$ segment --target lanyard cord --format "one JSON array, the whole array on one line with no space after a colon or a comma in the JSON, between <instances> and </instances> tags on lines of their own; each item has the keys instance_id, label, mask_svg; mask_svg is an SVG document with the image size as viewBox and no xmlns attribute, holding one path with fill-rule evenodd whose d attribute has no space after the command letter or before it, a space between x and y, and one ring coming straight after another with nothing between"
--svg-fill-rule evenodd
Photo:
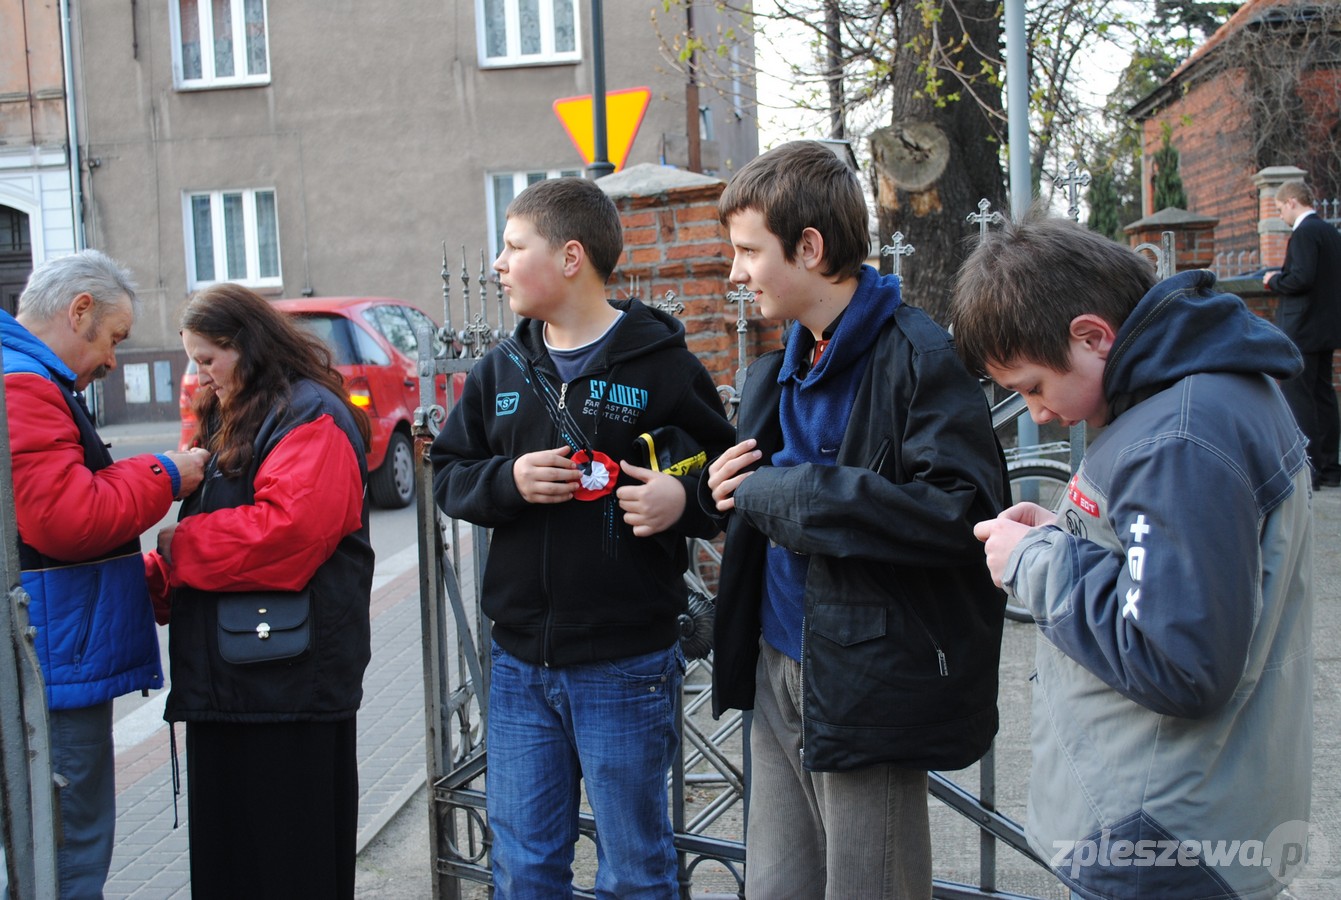
<instances>
[{"instance_id":1,"label":"lanyard cord","mask_svg":"<svg viewBox=\"0 0 1341 900\"><path fill-rule=\"evenodd\" d=\"M587 462L580 463L583 473L589 473L594 451L590 441L575 420L548 379L533 364L529 359L524 359L519 346L511 336L498 344L505 354L522 372L527 383L541 400L554 425L567 445L575 452L587 451Z\"/></svg>"}]
</instances>

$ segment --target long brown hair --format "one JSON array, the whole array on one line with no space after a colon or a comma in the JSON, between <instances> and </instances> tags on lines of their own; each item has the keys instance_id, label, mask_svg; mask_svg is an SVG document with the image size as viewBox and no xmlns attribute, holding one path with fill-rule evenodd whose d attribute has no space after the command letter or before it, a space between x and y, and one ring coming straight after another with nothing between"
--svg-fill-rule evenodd
<instances>
[{"instance_id":1,"label":"long brown hair","mask_svg":"<svg viewBox=\"0 0 1341 900\"><path fill-rule=\"evenodd\" d=\"M219 470L230 477L245 472L252 462L252 443L266 417L277 407L288 403L292 383L306 378L331 390L351 412L366 449L370 440L370 427L366 414L349 401L340 372L333 367L331 351L318 338L301 330L260 295L235 283L221 283L199 290L186 302L180 326L221 347L239 353L234 375L237 385L224 412L214 391L198 391L192 404L197 421L196 443L213 451Z\"/></svg>"}]
</instances>

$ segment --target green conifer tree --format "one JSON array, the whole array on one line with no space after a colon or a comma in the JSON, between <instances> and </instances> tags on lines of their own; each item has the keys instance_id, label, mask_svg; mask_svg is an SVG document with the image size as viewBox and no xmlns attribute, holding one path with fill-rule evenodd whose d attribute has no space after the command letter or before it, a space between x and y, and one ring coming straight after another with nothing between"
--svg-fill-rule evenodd
<instances>
[{"instance_id":1,"label":"green conifer tree","mask_svg":"<svg viewBox=\"0 0 1341 900\"><path fill-rule=\"evenodd\" d=\"M1121 240L1124 236L1120 220L1120 213L1122 204L1113 171L1106 167L1094 172L1087 194L1089 213L1087 224L1091 230L1115 240Z\"/></svg>"},{"instance_id":2,"label":"green conifer tree","mask_svg":"<svg viewBox=\"0 0 1341 900\"><path fill-rule=\"evenodd\" d=\"M1153 206L1156 211L1172 207L1187 209L1188 202L1179 171L1179 153L1171 144L1170 128L1165 124L1162 147L1152 156L1155 168Z\"/></svg>"}]
</instances>

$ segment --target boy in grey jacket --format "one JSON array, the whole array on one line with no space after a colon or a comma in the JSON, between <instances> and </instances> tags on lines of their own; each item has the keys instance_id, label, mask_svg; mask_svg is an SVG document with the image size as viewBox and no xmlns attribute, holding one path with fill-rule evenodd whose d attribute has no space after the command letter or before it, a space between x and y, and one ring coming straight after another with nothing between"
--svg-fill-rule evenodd
<instances>
[{"instance_id":1,"label":"boy in grey jacket","mask_svg":"<svg viewBox=\"0 0 1341 900\"><path fill-rule=\"evenodd\" d=\"M1035 615L1038 626L1028 838L1072 889L1086 898L1274 897L1306 861L1311 780L1312 604L1310 476L1303 439L1275 381L1298 373L1301 358L1287 337L1231 295L1217 292L1210 272L1188 271L1158 283L1140 256L1069 221L1031 216L989 236L968 259L958 276L952 316L959 350L969 367L1022 394L1035 421L1100 426L1058 511L1021 503L976 527L995 581Z\"/></svg>"}]
</instances>

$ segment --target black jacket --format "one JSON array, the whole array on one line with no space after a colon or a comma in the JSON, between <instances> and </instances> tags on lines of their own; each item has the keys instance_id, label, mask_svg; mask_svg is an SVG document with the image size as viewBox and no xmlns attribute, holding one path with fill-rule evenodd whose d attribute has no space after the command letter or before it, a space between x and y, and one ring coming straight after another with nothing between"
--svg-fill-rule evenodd
<instances>
[{"instance_id":1,"label":"black jacket","mask_svg":"<svg viewBox=\"0 0 1341 900\"><path fill-rule=\"evenodd\" d=\"M559 447L565 443L534 386L547 381L593 447L618 462L631 456L638 435L669 424L680 427L712 458L731 445L735 436L710 375L686 347L683 326L673 317L633 300L613 304L627 313L590 369L567 384L561 383L543 343L543 322L523 318L511 340L492 350L471 369L461 397L431 449L436 501L445 514L493 529L483 581L482 606L493 623L493 638L508 652L530 663L563 666L642 654L670 647L678 638L677 616L686 606L687 537L710 537L719 530L715 522L694 503L697 475L680 477L686 488L685 513L672 529L649 538L635 538L612 494L590 501L573 499L560 504L529 504L519 493L512 475L515 459L529 452ZM619 484L637 483L622 475Z\"/></svg>"},{"instance_id":2,"label":"black jacket","mask_svg":"<svg viewBox=\"0 0 1341 900\"><path fill-rule=\"evenodd\" d=\"M1311 353L1341 347L1341 232L1314 213L1306 216L1293 232L1287 247L1286 258L1281 272L1270 279L1269 288L1281 295L1275 322L1296 344L1303 353Z\"/></svg>"},{"instance_id":3,"label":"black jacket","mask_svg":"<svg viewBox=\"0 0 1341 900\"><path fill-rule=\"evenodd\" d=\"M164 717L169 721L267 722L272 721L335 721L354 717L362 699L362 677L370 658L370 595L374 567L365 494L361 528L344 537L309 581L313 635L309 653L290 661L244 665L226 663L218 654L216 594L188 587L177 588L173 599L170 632L171 686ZM340 399L311 381L293 384L289 402L268 415L253 443L253 461L249 472L233 478L215 474L212 464L202 487L183 501L180 518L250 504L254 499L253 483L262 462L291 430L329 414L354 446L365 485L367 476L362 439L349 412Z\"/></svg>"},{"instance_id":4,"label":"black jacket","mask_svg":"<svg viewBox=\"0 0 1341 900\"><path fill-rule=\"evenodd\" d=\"M836 466L761 467L741 482L728 523L717 609L713 673L713 711L753 708L764 556L767 540L811 556L805 590L805 624L802 656L803 764L812 771L844 771L882 762L924 770L963 768L987 750L998 727L996 700L1004 600L991 581L973 524L998 514L1008 490L1004 465L982 389L961 365L945 332L920 310L902 305L879 337L856 397ZM738 435L756 438L766 461L780 446L778 374L782 352L762 356L748 371L739 410ZM704 477L699 498L711 508Z\"/></svg>"}]
</instances>

